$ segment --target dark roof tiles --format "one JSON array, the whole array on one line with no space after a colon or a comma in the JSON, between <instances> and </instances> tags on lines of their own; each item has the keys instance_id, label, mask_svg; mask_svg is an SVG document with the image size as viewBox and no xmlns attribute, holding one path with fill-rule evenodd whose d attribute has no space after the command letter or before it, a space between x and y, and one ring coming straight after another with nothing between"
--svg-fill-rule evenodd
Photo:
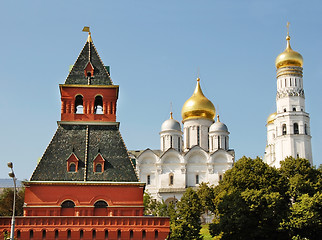
<instances>
[{"instance_id":1,"label":"dark roof tiles","mask_svg":"<svg viewBox=\"0 0 322 240\"><path fill-rule=\"evenodd\" d=\"M86 42L86 43L77 59L70 72L64 84L67 84L88 85L88 79L85 75L84 70L89 61L93 65L94 69L94 75L90 79L90 85L114 85L101 59L100 58L94 45L92 42Z\"/></svg>"},{"instance_id":2,"label":"dark roof tiles","mask_svg":"<svg viewBox=\"0 0 322 240\"><path fill-rule=\"evenodd\" d=\"M47 148L32 176L30 181L84 181L85 160L86 140L86 125L70 125L60 124L51 142ZM87 163L87 167L86 181L101 181L124 182L138 182L137 178L118 128L116 125L88 125ZM78 167L78 171L73 173L67 171L67 165L66 161L73 151L79 160ZM94 166L93 161L99 152L105 160L104 167L104 171L99 173L94 171Z\"/></svg>"}]
</instances>

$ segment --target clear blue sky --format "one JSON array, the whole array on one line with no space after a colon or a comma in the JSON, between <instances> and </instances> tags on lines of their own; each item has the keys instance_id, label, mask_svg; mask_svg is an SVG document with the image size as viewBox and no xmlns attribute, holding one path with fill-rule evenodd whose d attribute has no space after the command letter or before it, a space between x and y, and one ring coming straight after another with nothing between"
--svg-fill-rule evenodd
<instances>
[{"instance_id":1,"label":"clear blue sky","mask_svg":"<svg viewBox=\"0 0 322 240\"><path fill-rule=\"evenodd\" d=\"M170 102L173 103L174 117L181 122L181 107L191 95L195 87L198 68L200 69L201 85L205 95L213 102L221 117L222 122L226 123L230 132L230 146L236 150L236 160L244 155L252 157L263 155L266 142L266 120L268 115L275 111L276 77L274 62L277 55L285 49L286 21L290 21L291 46L304 56L304 85L306 97L306 110L310 113L313 155L315 165L322 164L322 158L318 152L322 144L322 106L321 92L322 86L322 1L273 0L216 1L212 0L192 1L185 0L141 1L84 1L2 1L0 18L1 26L0 44L1 48L0 67L1 73L0 116L0 178L7 178L8 169L5 164L12 160L18 179L29 179L39 160L57 129L56 121L60 120L60 97L58 84L64 83L68 73L68 67L75 62L86 40L86 34L81 31L84 25L90 25L94 43L105 65L111 65L111 76L115 84L121 85L117 111L117 120L121 122L121 132L128 149L159 149L159 134L161 123L169 117Z\"/></svg>"}]
</instances>

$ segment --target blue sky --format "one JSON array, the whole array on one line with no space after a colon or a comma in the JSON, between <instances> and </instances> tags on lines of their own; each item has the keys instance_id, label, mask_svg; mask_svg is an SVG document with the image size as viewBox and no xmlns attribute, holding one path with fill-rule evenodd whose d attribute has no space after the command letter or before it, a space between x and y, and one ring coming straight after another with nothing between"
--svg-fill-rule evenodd
<instances>
[{"instance_id":1,"label":"blue sky","mask_svg":"<svg viewBox=\"0 0 322 240\"><path fill-rule=\"evenodd\" d=\"M322 43L322 1L263 1L259 0L229 1L204 0L200 1L176 0L150 1L74 1L1 1L1 55L0 59L1 81L0 107L1 111L0 126L0 178L8 178L6 163L12 160L18 179L29 179L39 159L45 150L57 128L56 121L60 121L60 97L58 85L65 82L69 66L75 62L86 40L86 34L81 31L84 25L90 25L94 43L105 65L111 66L111 76L115 84L120 85L120 90L117 113L117 121L121 122L121 132L128 149L159 149L159 133L161 124L169 117L171 101L175 119L181 121L181 107L193 92L199 68L200 70L201 86L205 94L214 104L223 122L228 126L230 133L230 146L236 150L236 160L244 155L254 157L263 155L266 142L266 119L270 113L275 112L276 76L274 63L276 57L286 47L286 21L290 22L291 47L300 52L304 59L304 85L306 97L306 110L310 113L313 155L315 165L322 164L322 157L317 153L322 144L321 138L322 134L321 92L322 86Z\"/></svg>"}]
</instances>

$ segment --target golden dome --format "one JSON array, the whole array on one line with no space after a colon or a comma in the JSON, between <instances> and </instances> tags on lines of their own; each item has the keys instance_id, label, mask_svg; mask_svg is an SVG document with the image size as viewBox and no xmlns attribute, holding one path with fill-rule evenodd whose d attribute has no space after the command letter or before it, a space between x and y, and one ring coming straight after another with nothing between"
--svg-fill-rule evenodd
<instances>
[{"instance_id":1,"label":"golden dome","mask_svg":"<svg viewBox=\"0 0 322 240\"><path fill-rule=\"evenodd\" d=\"M303 58L301 54L293 50L290 45L290 38L289 34L286 38L287 42L287 46L285 50L280 54L277 57L275 61L275 64L277 69L282 67L289 66L295 66L302 67L303 65Z\"/></svg>"},{"instance_id":2,"label":"golden dome","mask_svg":"<svg viewBox=\"0 0 322 240\"><path fill-rule=\"evenodd\" d=\"M267 119L267 124L270 124L274 122L275 118L277 113L275 112L271 114L270 114Z\"/></svg>"},{"instance_id":3,"label":"golden dome","mask_svg":"<svg viewBox=\"0 0 322 240\"><path fill-rule=\"evenodd\" d=\"M200 80L201 79L197 78L197 84L193 94L184 104L182 108L182 113L181 111L183 122L188 119L204 118L205 119L213 120L216 113L215 107L211 101L205 97L200 87Z\"/></svg>"}]
</instances>

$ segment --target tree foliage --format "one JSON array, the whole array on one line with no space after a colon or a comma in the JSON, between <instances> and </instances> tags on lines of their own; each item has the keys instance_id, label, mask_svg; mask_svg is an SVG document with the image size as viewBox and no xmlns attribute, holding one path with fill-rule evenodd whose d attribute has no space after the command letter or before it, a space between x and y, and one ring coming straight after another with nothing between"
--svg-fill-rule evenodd
<instances>
[{"instance_id":1,"label":"tree foliage","mask_svg":"<svg viewBox=\"0 0 322 240\"><path fill-rule=\"evenodd\" d=\"M220 236L220 239L292 239L296 240L305 239L322 239L322 191L321 186L322 184L321 169L316 169L310 165L309 161L301 158L295 159L290 157L281 162L281 168L277 169L270 167L259 158L253 159L242 157L231 170L227 171L223 179L218 186L214 187L214 196L215 217L213 222L210 227L210 231L213 236Z\"/></svg>"},{"instance_id":2,"label":"tree foliage","mask_svg":"<svg viewBox=\"0 0 322 240\"><path fill-rule=\"evenodd\" d=\"M292 201L296 201L298 197L304 194L309 194L307 195L312 196L318 191L322 191L322 182L321 171L318 170L311 166L308 160L300 158L295 159L291 157L287 157L284 161L281 162L281 166L279 170L282 176L286 177L288 180L288 194L292 197Z\"/></svg>"},{"instance_id":3,"label":"tree foliage","mask_svg":"<svg viewBox=\"0 0 322 240\"><path fill-rule=\"evenodd\" d=\"M12 188L5 188L1 194L0 195L0 216L12 216L12 212L14 193L14 189ZM21 188L21 189L17 191L16 196L15 215L18 216L22 216L23 214L24 194L24 188Z\"/></svg>"},{"instance_id":4,"label":"tree foliage","mask_svg":"<svg viewBox=\"0 0 322 240\"><path fill-rule=\"evenodd\" d=\"M282 177L276 169L271 167L264 163L259 158L253 159L242 157L231 170L227 171L223 179L218 186L214 188L215 197L214 202L216 208L214 221L210 226L210 231L214 236L222 234L221 239L287 239L285 232L279 228L279 224L286 216L287 212L286 210L289 203L289 198L286 193L287 189L286 179Z\"/></svg>"},{"instance_id":5,"label":"tree foliage","mask_svg":"<svg viewBox=\"0 0 322 240\"><path fill-rule=\"evenodd\" d=\"M305 239L315 240L322 239L322 193L318 192L311 197L309 194L304 194L300 196L296 202L291 206L289 218L281 224L285 229L289 230L292 236L300 237L299 239Z\"/></svg>"},{"instance_id":6,"label":"tree foliage","mask_svg":"<svg viewBox=\"0 0 322 240\"><path fill-rule=\"evenodd\" d=\"M144 215L163 216L169 216L168 209L167 205L165 204L163 200L161 202L154 199L152 197L148 192L145 192L143 198L144 211Z\"/></svg>"},{"instance_id":7,"label":"tree foliage","mask_svg":"<svg viewBox=\"0 0 322 240\"><path fill-rule=\"evenodd\" d=\"M152 198L149 193L144 193L144 198L145 214L159 216L169 216L170 220L171 239L201 239L200 234L201 224L200 217L204 209L199 198L197 193L192 188L188 188L179 202L174 202L176 201L170 202L167 206L164 202L160 202Z\"/></svg>"},{"instance_id":8,"label":"tree foliage","mask_svg":"<svg viewBox=\"0 0 322 240\"><path fill-rule=\"evenodd\" d=\"M181 199L177 204L177 210L176 208L177 217L172 224L171 229L172 233L171 234L171 239L201 239L200 232L201 226L201 222L200 217L203 211L202 205L197 193L192 188L188 188L185 192Z\"/></svg>"},{"instance_id":9,"label":"tree foliage","mask_svg":"<svg viewBox=\"0 0 322 240\"><path fill-rule=\"evenodd\" d=\"M291 197L292 204L289 209L289 216L281 222L281 227L287 230L293 239L308 239L313 240L318 239L322 239L322 175L321 166L318 170L311 166L308 160L299 158L296 159L292 158L286 158L281 164L280 173L288 179L288 192Z\"/></svg>"},{"instance_id":10,"label":"tree foliage","mask_svg":"<svg viewBox=\"0 0 322 240\"><path fill-rule=\"evenodd\" d=\"M209 186L209 183L206 183L202 182L199 186L197 190L197 194L200 200L201 204L203 208L203 213L204 213L208 214L208 210L212 212L215 210L213 202L214 196L213 186Z\"/></svg>"}]
</instances>

